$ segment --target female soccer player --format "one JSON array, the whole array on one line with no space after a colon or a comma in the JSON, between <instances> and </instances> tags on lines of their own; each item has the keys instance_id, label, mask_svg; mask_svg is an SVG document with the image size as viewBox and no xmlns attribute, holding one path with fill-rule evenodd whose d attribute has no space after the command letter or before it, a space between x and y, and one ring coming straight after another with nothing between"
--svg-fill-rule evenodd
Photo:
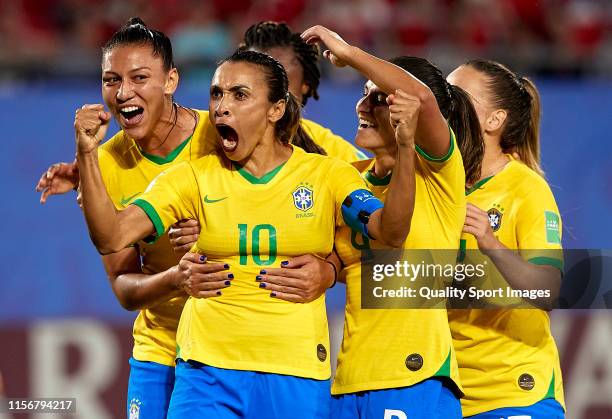
<instances>
[{"instance_id":1,"label":"female soccer player","mask_svg":"<svg viewBox=\"0 0 612 419\"><path fill-rule=\"evenodd\" d=\"M475 60L459 67L448 76L449 83L462 87L469 93L479 116L485 143L485 151L478 181L467 185L466 192L468 202L462 244L468 249L479 249L490 258L511 287L520 290L549 289L552 297L537 301L540 306L550 309L560 285L562 264L561 250L561 220L555 200L539 166L539 133L540 101L536 88L528 79L517 76L501 64L483 60ZM465 398L461 401L465 417L482 419L515 417L544 418L564 418L562 381L557 349L550 331L548 314L542 309L487 309L483 310L450 310L449 317Z\"/></svg>"},{"instance_id":2,"label":"female soccer player","mask_svg":"<svg viewBox=\"0 0 612 419\"><path fill-rule=\"evenodd\" d=\"M117 252L138 239L159 237L175 221L187 218L198 219L203 229L196 246L198 251L217 263L229 262L235 277L233 284L215 299L188 299L177 332L178 359L177 376L168 417L328 417L329 344L323 297L307 304L295 304L269 297L255 278L278 259L307 252L325 257L332 250L334 227L340 220L372 238L393 246L401 246L408 231L414 196L413 181L414 173L413 116L418 109L419 101L409 101L394 112L398 146L395 176L391 182L385 207L368 192L355 169L339 160L305 152L288 144L299 126L299 106L289 91L286 73L276 60L259 52L239 51L219 65L212 80L209 118L218 132L223 152L179 165L158 176L143 195L124 210L117 211L106 194L98 166L96 149L107 129L109 116L100 105L77 110L75 125L83 207L93 241L102 253ZM377 68L384 75L390 70L388 65Z\"/></svg>"},{"instance_id":3,"label":"female soccer player","mask_svg":"<svg viewBox=\"0 0 612 419\"><path fill-rule=\"evenodd\" d=\"M347 299L344 334L333 386L332 417L344 419L382 417L407 418L461 418L460 404L457 398L459 388L456 363L448 323L446 310L431 309L423 310L390 309L362 310L361 289L361 252L373 244L366 238L345 229L336 234L336 248L346 267L343 273L347 284ZM465 166L473 166L482 147L468 145L477 144L480 137L477 117L466 94L460 89L449 86L439 70L422 58L400 57L390 61L410 73L401 72L405 92L419 98L421 104L416 131L416 188L415 205L410 232L404 245L404 249L457 249L462 225L465 216L464 169L453 131L458 135L459 143L466 146ZM357 104L359 127L355 140L357 144L373 153L376 157L364 170L365 178L379 196L385 199L395 161L396 149L393 130L389 122L389 114L394 111L394 105L389 106L386 86L371 79L365 85L364 97ZM317 26L302 34L308 40L320 40L329 48L325 53L335 65L348 65L362 72L379 64L355 47L346 45L336 34ZM389 72L389 77L400 77Z\"/></svg>"},{"instance_id":4,"label":"female soccer player","mask_svg":"<svg viewBox=\"0 0 612 419\"><path fill-rule=\"evenodd\" d=\"M303 40L299 32L293 32L286 23L263 21L249 27L244 35L243 42L240 47L245 49L263 52L278 60L286 70L289 80L290 91L298 100L301 105L305 106L309 98L319 99L318 88L321 74L318 65L319 51L316 45L310 45ZM336 135L330 130L310 120L304 118L301 123L305 131L327 154L349 162L365 159L367 157L350 143L342 138ZM294 143L310 152L317 151L304 148L297 138Z\"/></svg>"}]
</instances>

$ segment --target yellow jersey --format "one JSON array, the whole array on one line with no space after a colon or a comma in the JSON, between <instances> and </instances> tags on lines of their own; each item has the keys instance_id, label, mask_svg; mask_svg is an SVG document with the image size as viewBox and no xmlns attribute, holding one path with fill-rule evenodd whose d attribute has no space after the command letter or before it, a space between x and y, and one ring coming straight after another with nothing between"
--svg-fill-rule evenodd
<instances>
[{"instance_id":1,"label":"yellow jersey","mask_svg":"<svg viewBox=\"0 0 612 419\"><path fill-rule=\"evenodd\" d=\"M462 400L463 414L469 416L504 407L529 406L547 398L553 398L563 405L563 391L558 352L550 331L549 318L545 311L537 309L474 309L470 310L449 310L449 319L465 396ZM498 240L510 249L520 249L522 257L535 264L550 265L562 269L562 256L552 258L549 249L561 249L561 218L552 192L544 179L525 165L509 156L511 160L502 171L492 177L484 179L466 192L468 202L488 212L491 225ZM476 240L471 234L463 234L461 246L470 249L479 249Z\"/></svg>"},{"instance_id":2,"label":"yellow jersey","mask_svg":"<svg viewBox=\"0 0 612 419\"><path fill-rule=\"evenodd\" d=\"M347 228L341 228L336 235L336 250L345 265L342 275L346 278L347 294L343 339L338 358L338 364L332 388L332 395L410 386L432 377L447 377L454 381L460 391L457 366L450 333L446 309L362 309L361 292L361 249L382 247ZM465 176L462 159L451 131L451 144L447 155L438 159L431 158L417 146L415 206L410 230L404 245L404 249L458 249L461 231L466 212L464 190ZM373 166L373 162L363 174L375 196L384 200L390 178L378 179L370 174L369 169Z\"/></svg>"},{"instance_id":3,"label":"yellow jersey","mask_svg":"<svg viewBox=\"0 0 612 419\"><path fill-rule=\"evenodd\" d=\"M135 142L121 131L99 147L98 152L99 163L102 177L109 195L116 208L123 209L144 191L152 180L164 170L180 162L196 159L210 153L214 148L216 137L215 131L209 122L208 111L197 111L198 120L193 134L165 158L144 153ZM140 310L133 327L134 344L133 357L138 360L155 362L173 367L176 355L175 335L178 322L186 297L178 297L148 309ZM152 274L162 272L177 264L178 259L173 251L167 235L153 244L148 244L142 241L138 243L143 273Z\"/></svg>"},{"instance_id":4,"label":"yellow jersey","mask_svg":"<svg viewBox=\"0 0 612 419\"><path fill-rule=\"evenodd\" d=\"M341 206L346 197L355 190L364 189L365 185L357 170L347 163L330 157L307 153L295 146L287 162L259 179L236 165L228 168L222 157L214 155L176 166L156 178L145 193L134 202L145 211L154 224L157 236L161 236L177 220L188 218L199 219L201 232L193 251L207 255L208 261L228 263L235 278L219 297L204 299L189 298L182 313L177 334L178 357L185 360L194 360L219 368L267 372L317 379L327 379L331 375L329 360L329 342L324 295L309 303L297 304L274 298L255 281L257 275L268 267L280 267L280 262L296 256L310 253L324 258L332 251L335 229L342 219Z\"/></svg>"},{"instance_id":5,"label":"yellow jersey","mask_svg":"<svg viewBox=\"0 0 612 419\"><path fill-rule=\"evenodd\" d=\"M328 156L335 157L347 162L351 162L365 159L366 155L352 144L341 137L335 134L329 129L322 126L310 120L302 118L301 123L302 127L315 143L323 148L326 152Z\"/></svg>"}]
</instances>

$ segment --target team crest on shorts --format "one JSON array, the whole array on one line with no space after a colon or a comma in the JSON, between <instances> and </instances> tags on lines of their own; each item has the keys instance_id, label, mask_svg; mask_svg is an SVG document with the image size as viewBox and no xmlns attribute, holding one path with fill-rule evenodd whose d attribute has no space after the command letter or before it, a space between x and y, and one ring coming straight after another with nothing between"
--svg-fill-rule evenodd
<instances>
[{"instance_id":1,"label":"team crest on shorts","mask_svg":"<svg viewBox=\"0 0 612 419\"><path fill-rule=\"evenodd\" d=\"M503 213L503 209L499 204L494 204L492 208L487 211L488 216L490 225L494 232L498 231L501 226L502 219Z\"/></svg>"},{"instance_id":2,"label":"team crest on shorts","mask_svg":"<svg viewBox=\"0 0 612 419\"><path fill-rule=\"evenodd\" d=\"M138 398L134 398L130 401L129 412L129 419L139 419L140 415L140 410L141 402Z\"/></svg>"},{"instance_id":3,"label":"team crest on shorts","mask_svg":"<svg viewBox=\"0 0 612 419\"><path fill-rule=\"evenodd\" d=\"M312 208L314 204L314 194L312 189L312 185L305 183L300 184L292 194L295 207L299 210L306 212Z\"/></svg>"}]
</instances>

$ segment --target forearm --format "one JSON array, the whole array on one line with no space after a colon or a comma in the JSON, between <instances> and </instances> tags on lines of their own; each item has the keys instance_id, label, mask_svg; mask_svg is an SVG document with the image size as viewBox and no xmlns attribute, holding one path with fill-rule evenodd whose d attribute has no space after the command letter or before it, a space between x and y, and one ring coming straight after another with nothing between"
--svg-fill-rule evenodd
<instances>
[{"instance_id":1,"label":"forearm","mask_svg":"<svg viewBox=\"0 0 612 419\"><path fill-rule=\"evenodd\" d=\"M172 298L186 295L179 287L180 276L177 265L165 271L151 275L140 273L125 273L117 276L113 282L113 290L117 298L123 307L128 310L136 310L149 308L166 301Z\"/></svg>"},{"instance_id":2,"label":"forearm","mask_svg":"<svg viewBox=\"0 0 612 419\"><path fill-rule=\"evenodd\" d=\"M516 252L507 248L500 243L496 249L488 249L487 254L509 287L518 290L550 290L550 296L527 300L545 310L551 310L558 297L561 283L561 274L559 270L551 266L539 266L526 261Z\"/></svg>"},{"instance_id":3,"label":"forearm","mask_svg":"<svg viewBox=\"0 0 612 419\"><path fill-rule=\"evenodd\" d=\"M127 217L117 210L109 197L101 175L96 151L86 153L78 152L77 159L80 175L80 181L81 203L92 241L100 253L105 254L117 252L147 235L141 231L147 228L143 225L129 225ZM152 227L147 230L152 231Z\"/></svg>"},{"instance_id":4,"label":"forearm","mask_svg":"<svg viewBox=\"0 0 612 419\"><path fill-rule=\"evenodd\" d=\"M394 247L401 247L405 240L410 230L415 201L415 150L413 144L398 147L396 161L383 208L373 214L368 225L369 233L372 237L384 244Z\"/></svg>"}]
</instances>

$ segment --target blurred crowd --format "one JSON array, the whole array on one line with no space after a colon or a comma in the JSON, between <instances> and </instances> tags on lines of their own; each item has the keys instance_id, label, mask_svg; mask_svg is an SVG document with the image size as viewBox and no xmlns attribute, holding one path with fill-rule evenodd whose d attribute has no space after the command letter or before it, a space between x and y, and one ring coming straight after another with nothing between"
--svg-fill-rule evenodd
<instances>
[{"instance_id":1,"label":"blurred crowd","mask_svg":"<svg viewBox=\"0 0 612 419\"><path fill-rule=\"evenodd\" d=\"M578 77L585 75L612 75L612 0L602 0L208 0L0 0L0 81L35 80L49 77L72 78L99 77L100 46L130 16L139 16L150 26L166 32L173 42L176 62L184 75L208 75L216 60L232 51L249 25L260 20L286 21L297 31L315 24L323 24L340 33L345 39L381 56L390 57L401 54L425 56L446 70L472 57L486 57L502 61L518 72L535 75L556 75ZM324 68L332 76L339 74Z\"/></svg>"}]
</instances>

